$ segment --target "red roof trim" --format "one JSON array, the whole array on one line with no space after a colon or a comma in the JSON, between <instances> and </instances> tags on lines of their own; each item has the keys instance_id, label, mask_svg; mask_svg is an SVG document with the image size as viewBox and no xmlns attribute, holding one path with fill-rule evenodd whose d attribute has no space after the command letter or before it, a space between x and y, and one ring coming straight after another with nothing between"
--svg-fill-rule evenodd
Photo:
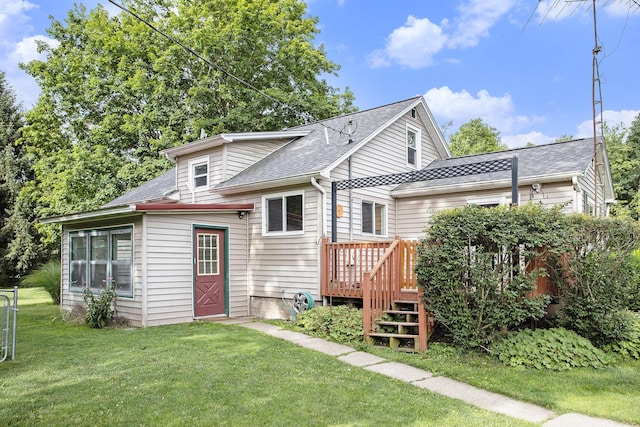
<instances>
[{"instance_id":1,"label":"red roof trim","mask_svg":"<svg viewBox=\"0 0 640 427\"><path fill-rule=\"evenodd\" d=\"M176 203L172 204L162 203L138 203L134 205L136 211L181 211L185 210L198 211L250 211L254 210L254 204L252 203L243 204L235 203L210 203L206 204L190 203Z\"/></svg>"}]
</instances>

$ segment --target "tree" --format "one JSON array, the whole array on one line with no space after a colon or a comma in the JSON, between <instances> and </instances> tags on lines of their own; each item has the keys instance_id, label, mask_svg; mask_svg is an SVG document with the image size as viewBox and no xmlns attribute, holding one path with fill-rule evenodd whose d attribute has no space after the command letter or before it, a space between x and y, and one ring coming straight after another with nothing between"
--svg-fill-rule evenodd
<instances>
[{"instance_id":1,"label":"tree","mask_svg":"<svg viewBox=\"0 0 640 427\"><path fill-rule=\"evenodd\" d=\"M53 21L47 33L60 44L55 48L40 42L39 48L48 54L45 60L31 62L23 66L38 82L42 90L38 103L28 114L23 140L34 161L36 179L26 192L30 199L38 202L40 216L94 208L166 170L171 165L157 154L161 150L196 139L203 129L210 135L224 132L274 130L353 111L353 96L347 87L343 93L329 85L323 76L337 73L339 66L327 59L322 45L315 47L312 41L318 32L317 19L306 15L306 5L296 0L259 0L248 2L237 0L126 0L124 4L157 28L193 49L210 62L198 58L126 12L111 16L100 6L88 12L81 4L70 11L65 22Z\"/></svg>"},{"instance_id":2,"label":"tree","mask_svg":"<svg viewBox=\"0 0 640 427\"><path fill-rule=\"evenodd\" d=\"M24 148L17 144L23 124L20 107L16 102L15 96L12 90L6 82L4 73L0 71L0 151L2 155L0 162L0 287L15 285L20 276L27 271L40 255L37 243L37 234L33 227L33 208L18 198L20 192L25 182L32 175L25 155Z\"/></svg>"},{"instance_id":3,"label":"tree","mask_svg":"<svg viewBox=\"0 0 640 427\"><path fill-rule=\"evenodd\" d=\"M505 144L501 143L499 137L500 133L494 128L484 123L480 117L469 121L461 126L458 131L451 135L449 146L452 154L456 156L485 153L505 150L508 148Z\"/></svg>"},{"instance_id":4,"label":"tree","mask_svg":"<svg viewBox=\"0 0 640 427\"><path fill-rule=\"evenodd\" d=\"M556 138L555 138L553 142L561 142L570 141L574 139L573 135L572 135L563 134Z\"/></svg>"},{"instance_id":5,"label":"tree","mask_svg":"<svg viewBox=\"0 0 640 427\"><path fill-rule=\"evenodd\" d=\"M604 134L617 203L611 210L617 216L630 216L637 219L639 214L640 167L640 114L628 129L623 123L611 126L606 123L604 125Z\"/></svg>"}]
</instances>

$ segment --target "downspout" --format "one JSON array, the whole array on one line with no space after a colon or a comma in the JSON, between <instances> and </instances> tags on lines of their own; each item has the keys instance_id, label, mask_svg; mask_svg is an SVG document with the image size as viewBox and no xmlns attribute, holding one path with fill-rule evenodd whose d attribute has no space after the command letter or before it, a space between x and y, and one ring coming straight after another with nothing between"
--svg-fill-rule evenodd
<instances>
[{"instance_id":1,"label":"downspout","mask_svg":"<svg viewBox=\"0 0 640 427\"><path fill-rule=\"evenodd\" d=\"M578 176L573 176L572 179L572 186L574 191L573 194L573 213L579 213L580 211L579 205L580 195L582 194L582 190L579 181ZM584 205L582 208L583 212L584 210Z\"/></svg>"},{"instance_id":2,"label":"downspout","mask_svg":"<svg viewBox=\"0 0 640 427\"><path fill-rule=\"evenodd\" d=\"M326 235L326 192L322 186L318 183L315 177L311 177L311 183L321 194L321 237L325 237Z\"/></svg>"},{"instance_id":3,"label":"downspout","mask_svg":"<svg viewBox=\"0 0 640 427\"><path fill-rule=\"evenodd\" d=\"M348 209L349 207L349 241L352 242L353 240L353 205L352 207L353 201L353 192L351 188L349 188ZM351 155L348 159L348 176L349 182L352 178L352 160Z\"/></svg>"}]
</instances>

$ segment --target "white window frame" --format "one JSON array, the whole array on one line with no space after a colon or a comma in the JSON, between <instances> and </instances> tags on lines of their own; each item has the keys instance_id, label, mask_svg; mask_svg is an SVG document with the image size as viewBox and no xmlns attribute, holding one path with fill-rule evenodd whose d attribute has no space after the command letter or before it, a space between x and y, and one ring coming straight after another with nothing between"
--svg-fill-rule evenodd
<instances>
[{"instance_id":1,"label":"white window frame","mask_svg":"<svg viewBox=\"0 0 640 427\"><path fill-rule=\"evenodd\" d=\"M504 196L494 196L496 197L471 198L467 199L467 205L477 205L483 207L492 207L495 205L507 205L507 198Z\"/></svg>"},{"instance_id":2,"label":"white window frame","mask_svg":"<svg viewBox=\"0 0 640 427\"><path fill-rule=\"evenodd\" d=\"M304 234L305 224L305 200L304 191L293 191L289 192L271 194L262 196L262 235L265 236L299 235ZM302 219L302 230L297 230L287 231L287 197L299 196L301 197ZM282 230L272 231L268 231L269 219L268 201L278 199L282 199L282 216L281 220Z\"/></svg>"},{"instance_id":3,"label":"white window frame","mask_svg":"<svg viewBox=\"0 0 640 427\"><path fill-rule=\"evenodd\" d=\"M382 237L387 237L388 233L388 205L383 203L376 202L371 200L364 200L364 198L361 202L361 233L364 235L368 235ZM364 205L366 204L371 205L372 213L371 219L372 227L372 231L364 231L364 212L365 210ZM384 211L383 218L381 219L383 231L379 234L376 231L376 217L377 207L382 207Z\"/></svg>"},{"instance_id":4,"label":"white window frame","mask_svg":"<svg viewBox=\"0 0 640 427\"><path fill-rule=\"evenodd\" d=\"M407 166L411 168L420 169L421 167L421 129L418 127L407 122L405 132L405 158ZM409 147L409 132L413 132L415 135L415 148ZM415 164L409 163L409 150L414 148L415 152Z\"/></svg>"},{"instance_id":5,"label":"white window frame","mask_svg":"<svg viewBox=\"0 0 640 427\"><path fill-rule=\"evenodd\" d=\"M210 186L210 181L211 173L209 157L203 157L189 160L189 164L188 183L189 188L192 192L196 192L209 190ZM201 166L206 164L207 170L206 175L202 174L196 175L195 171L196 167ZM196 186L196 178L201 178L205 176L207 181L205 185Z\"/></svg>"},{"instance_id":6,"label":"white window frame","mask_svg":"<svg viewBox=\"0 0 640 427\"><path fill-rule=\"evenodd\" d=\"M129 289L123 290L116 289L117 297L134 298L134 277L133 268L135 252L134 241L134 228L131 224L123 226L114 228L105 228L86 230L73 230L69 231L68 236L69 263L68 264L69 291L75 293L79 293L83 292L85 287L96 293L100 292L107 285L112 283L96 283L91 283L91 278L92 272L99 263L104 263L106 271L106 281L110 280L113 282L114 269L117 268L118 262L123 260L114 259L113 252L113 236L129 234L131 245L130 251L129 278ZM73 238L86 238L85 257L76 261L84 261L84 278L82 283L73 283L71 280L71 273L73 260L71 259L72 245ZM99 236L107 236L107 247L105 248L107 255L105 260L92 260L91 247L92 238ZM121 262L120 265L126 265Z\"/></svg>"}]
</instances>

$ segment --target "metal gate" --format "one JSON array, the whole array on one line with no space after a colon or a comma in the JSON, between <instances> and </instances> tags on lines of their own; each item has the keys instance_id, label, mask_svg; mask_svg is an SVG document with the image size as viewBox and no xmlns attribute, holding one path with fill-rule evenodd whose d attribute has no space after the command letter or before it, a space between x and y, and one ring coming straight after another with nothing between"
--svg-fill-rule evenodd
<instances>
[{"instance_id":1,"label":"metal gate","mask_svg":"<svg viewBox=\"0 0 640 427\"><path fill-rule=\"evenodd\" d=\"M16 285L13 289L0 289L0 362L5 361L10 354L11 361L15 359L16 341L16 331L18 288Z\"/></svg>"}]
</instances>

